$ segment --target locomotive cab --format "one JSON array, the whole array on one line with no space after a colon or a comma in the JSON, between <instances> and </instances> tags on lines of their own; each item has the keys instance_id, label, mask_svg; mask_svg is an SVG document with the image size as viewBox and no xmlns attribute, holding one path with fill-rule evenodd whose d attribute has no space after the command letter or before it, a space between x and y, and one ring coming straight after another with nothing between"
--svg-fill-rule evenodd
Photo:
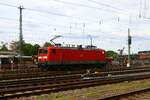
<instances>
[{"instance_id":1,"label":"locomotive cab","mask_svg":"<svg viewBox=\"0 0 150 100\"><path fill-rule=\"evenodd\" d=\"M61 53L60 49L56 48L58 47L53 46L49 46L49 47L40 48L38 54L38 67L44 68L48 68L46 67L51 66L52 68L53 65L57 65L61 63Z\"/></svg>"},{"instance_id":2,"label":"locomotive cab","mask_svg":"<svg viewBox=\"0 0 150 100\"><path fill-rule=\"evenodd\" d=\"M48 48L41 48L39 49L38 58L38 66L46 66L41 63L46 62L48 61Z\"/></svg>"}]
</instances>

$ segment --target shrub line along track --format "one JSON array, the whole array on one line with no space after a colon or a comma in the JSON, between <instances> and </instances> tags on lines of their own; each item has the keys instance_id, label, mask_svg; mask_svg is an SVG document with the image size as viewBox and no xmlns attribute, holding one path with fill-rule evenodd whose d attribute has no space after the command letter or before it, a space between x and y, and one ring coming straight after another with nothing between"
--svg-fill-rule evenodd
<instances>
[{"instance_id":1,"label":"shrub line along track","mask_svg":"<svg viewBox=\"0 0 150 100\"><path fill-rule=\"evenodd\" d=\"M82 77L80 74L76 75L57 76L55 77L45 77L28 79L12 80L11 81L9 80L1 81L0 83L1 87L0 92L0 99L4 99L17 97L33 95L47 93L61 91L72 89L81 88L86 87L99 85L113 83L124 81L131 81L141 79L150 78L150 72L138 72L140 73L124 74L120 75L104 76L99 76L93 77L93 74L91 77L90 75Z\"/></svg>"}]
</instances>

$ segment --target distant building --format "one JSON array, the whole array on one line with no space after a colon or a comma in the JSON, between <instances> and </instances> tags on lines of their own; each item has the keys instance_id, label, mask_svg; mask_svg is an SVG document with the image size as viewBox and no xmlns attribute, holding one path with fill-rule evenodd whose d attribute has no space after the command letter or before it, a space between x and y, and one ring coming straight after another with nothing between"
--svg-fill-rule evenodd
<instances>
[{"instance_id":1,"label":"distant building","mask_svg":"<svg viewBox=\"0 0 150 100\"><path fill-rule=\"evenodd\" d=\"M11 63L13 58L18 54L16 52L6 51L0 51L0 64L4 64Z\"/></svg>"}]
</instances>

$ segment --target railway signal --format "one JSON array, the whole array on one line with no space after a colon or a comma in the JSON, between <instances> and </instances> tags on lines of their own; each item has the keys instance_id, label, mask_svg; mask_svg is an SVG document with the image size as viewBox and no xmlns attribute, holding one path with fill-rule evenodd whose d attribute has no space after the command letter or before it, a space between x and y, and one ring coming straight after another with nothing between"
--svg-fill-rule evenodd
<instances>
[{"instance_id":1,"label":"railway signal","mask_svg":"<svg viewBox=\"0 0 150 100\"><path fill-rule=\"evenodd\" d=\"M131 49L130 51L131 47L131 42L132 44L131 40L130 29L128 27L128 60L127 67L130 67L131 65L130 53Z\"/></svg>"}]
</instances>

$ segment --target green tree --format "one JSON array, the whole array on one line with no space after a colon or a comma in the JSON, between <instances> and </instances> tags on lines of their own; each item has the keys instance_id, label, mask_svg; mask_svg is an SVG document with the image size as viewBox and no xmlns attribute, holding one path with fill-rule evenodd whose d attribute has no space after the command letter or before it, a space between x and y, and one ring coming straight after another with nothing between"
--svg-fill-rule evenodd
<instances>
[{"instance_id":1,"label":"green tree","mask_svg":"<svg viewBox=\"0 0 150 100\"><path fill-rule=\"evenodd\" d=\"M32 55L37 55L38 53L38 51L40 47L40 45L36 44L32 46Z\"/></svg>"},{"instance_id":2,"label":"green tree","mask_svg":"<svg viewBox=\"0 0 150 100\"><path fill-rule=\"evenodd\" d=\"M37 55L38 54L38 50L40 47L41 46L37 44L33 45L32 44L23 42L22 49L22 55L28 56ZM10 46L11 50L19 53L19 42L17 41L12 41Z\"/></svg>"},{"instance_id":3,"label":"green tree","mask_svg":"<svg viewBox=\"0 0 150 100\"><path fill-rule=\"evenodd\" d=\"M43 47L47 47L53 45L49 42L45 42L43 46Z\"/></svg>"},{"instance_id":4,"label":"green tree","mask_svg":"<svg viewBox=\"0 0 150 100\"><path fill-rule=\"evenodd\" d=\"M113 59L117 58L118 54L114 51L110 50L106 52L106 56Z\"/></svg>"},{"instance_id":5,"label":"green tree","mask_svg":"<svg viewBox=\"0 0 150 100\"><path fill-rule=\"evenodd\" d=\"M32 46L33 48L32 44L28 43L27 43L23 44L23 46L22 51L23 55L30 56L32 55Z\"/></svg>"}]
</instances>

